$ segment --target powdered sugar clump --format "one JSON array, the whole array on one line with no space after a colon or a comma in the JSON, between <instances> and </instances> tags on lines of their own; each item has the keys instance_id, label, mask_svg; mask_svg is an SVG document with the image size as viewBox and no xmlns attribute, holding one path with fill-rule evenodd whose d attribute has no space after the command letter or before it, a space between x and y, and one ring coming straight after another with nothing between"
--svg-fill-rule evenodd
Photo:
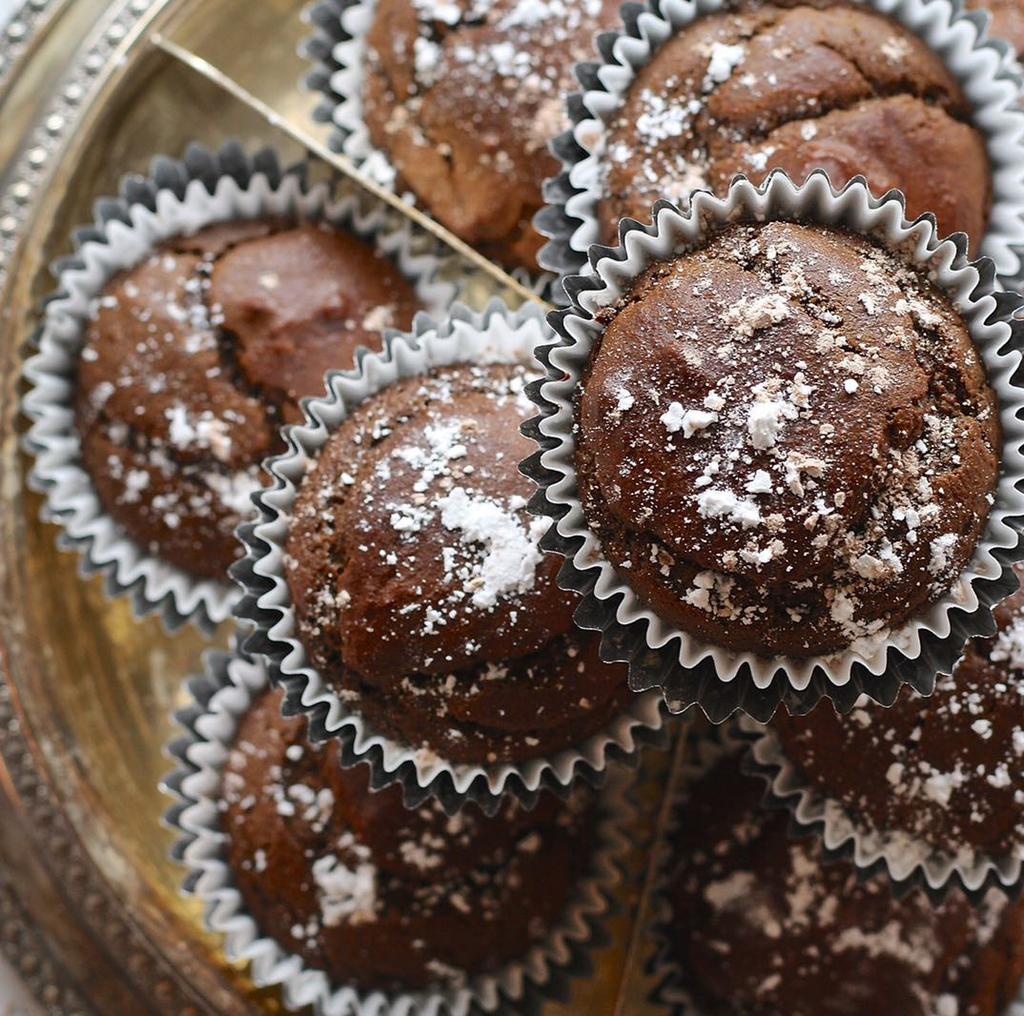
<instances>
[{"instance_id":1,"label":"powdered sugar clump","mask_svg":"<svg viewBox=\"0 0 1024 1016\"><path fill-rule=\"evenodd\" d=\"M704 86L705 91L710 91L714 84L719 84L728 80L736 66L742 61L746 53L745 46L738 44L732 45L716 41L711 44Z\"/></svg>"},{"instance_id":2,"label":"powdered sugar clump","mask_svg":"<svg viewBox=\"0 0 1024 1016\"><path fill-rule=\"evenodd\" d=\"M730 490L723 488L708 488L697 495L699 512L703 517L713 519L722 518L745 529L760 525L762 520L760 511L754 500L739 497Z\"/></svg>"},{"instance_id":3,"label":"powdered sugar clump","mask_svg":"<svg viewBox=\"0 0 1024 1016\"><path fill-rule=\"evenodd\" d=\"M748 412L747 426L750 442L755 449L764 450L774 447L781 432L784 419L796 419L797 411L792 404L777 400L754 401Z\"/></svg>"},{"instance_id":4,"label":"powdered sugar clump","mask_svg":"<svg viewBox=\"0 0 1024 1016\"><path fill-rule=\"evenodd\" d=\"M705 429L718 420L718 413L700 409L685 409L680 402L672 402L667 410L660 418L669 434L673 434L682 430L684 438L688 439L698 432Z\"/></svg>"},{"instance_id":5,"label":"powdered sugar clump","mask_svg":"<svg viewBox=\"0 0 1024 1016\"><path fill-rule=\"evenodd\" d=\"M1010 624L998 632L989 652L990 659L996 662L1005 662L1015 670L1024 670L1024 615L1019 615L1014 617Z\"/></svg>"},{"instance_id":6,"label":"powdered sugar clump","mask_svg":"<svg viewBox=\"0 0 1024 1016\"><path fill-rule=\"evenodd\" d=\"M533 519L524 527L514 513L525 508L525 499L518 496L510 499L507 509L493 499L470 495L461 487L457 487L438 501L442 522L447 529L459 531L464 542L482 546L483 554L464 583L464 588L471 593L473 605L483 608L493 607L501 596L511 593L524 593L533 588L536 569L541 559L538 541L547 527L545 519Z\"/></svg>"},{"instance_id":7,"label":"powdered sugar clump","mask_svg":"<svg viewBox=\"0 0 1024 1016\"><path fill-rule=\"evenodd\" d=\"M228 475L212 472L204 473L205 483L228 511L243 518L254 511L252 497L263 485L256 468L249 471L239 471Z\"/></svg>"},{"instance_id":8,"label":"powdered sugar clump","mask_svg":"<svg viewBox=\"0 0 1024 1016\"><path fill-rule=\"evenodd\" d=\"M376 867L364 859L369 857L369 850L356 844L355 851L361 859L351 868L342 863L335 854L328 854L318 858L313 864L311 871L317 888L323 924L329 928L343 924L356 925L373 922L376 917Z\"/></svg>"}]
</instances>

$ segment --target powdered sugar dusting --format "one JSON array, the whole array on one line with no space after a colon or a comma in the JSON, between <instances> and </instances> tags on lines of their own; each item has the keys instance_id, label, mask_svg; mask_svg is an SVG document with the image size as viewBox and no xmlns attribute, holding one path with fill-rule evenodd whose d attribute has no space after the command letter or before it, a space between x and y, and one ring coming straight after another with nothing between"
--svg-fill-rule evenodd
<instances>
[{"instance_id":1,"label":"powdered sugar dusting","mask_svg":"<svg viewBox=\"0 0 1024 1016\"><path fill-rule=\"evenodd\" d=\"M357 925L374 921L376 914L376 866L362 859L351 868L342 863L335 854L327 854L314 861L311 869L314 880L317 886L323 924L329 928L342 924ZM364 858L369 856L368 850L361 846L356 849L357 855Z\"/></svg>"},{"instance_id":2,"label":"powdered sugar dusting","mask_svg":"<svg viewBox=\"0 0 1024 1016\"><path fill-rule=\"evenodd\" d=\"M832 237L808 227L776 223L729 228L701 249L652 266L617 305L600 311L604 335L579 403L581 461L594 461L594 477L581 477L584 509L617 567L632 571L642 596L648 583L671 586L679 601L709 617L664 608L673 622L765 654L852 651L871 658L891 638L890 610L902 611L901 624L918 608L948 593L970 556L992 503L998 442L993 399L967 331L939 290L898 256L869 241ZM612 391L631 393L630 409L621 412Z\"/></svg>"}]
</instances>

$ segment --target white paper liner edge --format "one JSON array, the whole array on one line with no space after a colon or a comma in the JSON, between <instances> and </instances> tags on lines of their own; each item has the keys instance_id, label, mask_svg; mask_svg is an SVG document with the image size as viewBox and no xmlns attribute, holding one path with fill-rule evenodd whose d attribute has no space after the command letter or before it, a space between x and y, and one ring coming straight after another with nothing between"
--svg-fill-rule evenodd
<instances>
[{"instance_id":1,"label":"white paper liner edge","mask_svg":"<svg viewBox=\"0 0 1024 1016\"><path fill-rule=\"evenodd\" d=\"M222 175L211 193L199 179L189 181L183 199L168 189L159 191L155 212L140 203L129 205L130 225L114 219L95 223L105 242L86 242L75 253L82 266L66 268L57 275L58 294L46 304L36 353L26 361L23 372L31 387L22 401L25 413L33 420L25 442L36 458L29 480L31 487L47 494L43 517L62 526L66 539L82 553L92 568L109 573L121 592L138 588L149 609L158 609L169 596L178 615L200 622L217 624L228 618L240 592L226 577L223 582L200 578L156 557L132 540L104 509L89 475L81 463L80 444L74 421L74 377L92 302L115 273L137 264L163 241L226 220L282 215L327 222L371 237L375 246L395 260L402 272L413 282L420 300L433 317L444 312L457 293L453 284L436 279L439 257L413 251L410 223L379 209L362 210L355 194L335 199L326 183L306 188L299 172L285 172L277 186L272 186L265 174L255 173L244 188L230 175Z\"/></svg>"}]
</instances>

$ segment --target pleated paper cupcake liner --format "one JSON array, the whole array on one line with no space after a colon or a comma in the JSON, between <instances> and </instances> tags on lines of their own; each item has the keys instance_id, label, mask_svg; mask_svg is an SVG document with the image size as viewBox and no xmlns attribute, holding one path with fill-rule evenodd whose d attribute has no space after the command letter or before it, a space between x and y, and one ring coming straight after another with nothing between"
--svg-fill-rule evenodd
<instances>
[{"instance_id":1,"label":"pleated paper cupcake liner","mask_svg":"<svg viewBox=\"0 0 1024 1016\"><path fill-rule=\"evenodd\" d=\"M936 901L942 900L951 888L961 888L977 905L992 887L1016 897L1024 884L1024 858L1010 856L996 857L966 846L955 854L935 848L907 832L871 830L859 824L838 799L831 798L810 783L786 757L775 731L743 716L737 724L750 745L744 760L744 770L765 780L771 803L788 810L798 835L819 839L825 858L849 860L866 878L885 871L899 897L921 887Z\"/></svg>"},{"instance_id":2,"label":"pleated paper cupcake liner","mask_svg":"<svg viewBox=\"0 0 1024 1016\"><path fill-rule=\"evenodd\" d=\"M435 245L423 251L407 221L388 209L369 205L359 194L338 194L333 183L312 183L306 165L286 168L271 148L250 154L233 142L216 153L192 144L180 162L161 155L153 160L149 177L125 176L118 196L97 200L94 224L74 232L75 254L54 263L57 291L47 300L34 352L23 367L28 386L22 408L32 422L24 444L35 459L29 484L46 494L44 518L62 527L61 545L80 554L83 574L104 574L109 596L131 595L137 616L157 611L170 631L190 620L206 631L228 618L239 593L226 574L223 581L199 578L157 557L131 539L105 509L83 461L74 408L77 366L93 304L113 275L140 262L162 241L227 220L271 216L328 222L359 235L395 261L432 315L442 313L456 296L456 286L437 278L445 253Z\"/></svg>"},{"instance_id":3,"label":"pleated paper cupcake liner","mask_svg":"<svg viewBox=\"0 0 1024 1016\"><path fill-rule=\"evenodd\" d=\"M302 10L302 18L310 27L312 34L300 43L299 55L312 63L314 67L306 73L303 79L304 87L318 98L312 116L316 122L333 125L333 115L337 102L331 87L331 77L342 69L342 65L335 56L335 48L348 40L349 36L342 26L342 16L346 7L358 0L319 0ZM343 135L334 127L328 138L328 144L333 151L342 152L344 145Z\"/></svg>"},{"instance_id":4,"label":"pleated paper cupcake liner","mask_svg":"<svg viewBox=\"0 0 1024 1016\"><path fill-rule=\"evenodd\" d=\"M696 20L728 9L728 0L651 0L650 5L627 4L622 11L626 30L599 38L601 61L577 66L583 91L568 98L572 127L555 141L552 148L565 170L545 187L546 207L536 216L535 227L550 240L539 255L542 266L562 276L588 272L587 253L592 244L603 242L596 209L603 195L600 183L605 131L617 113L634 79L669 38ZM940 56L959 83L974 112L973 123L984 136L992 174L993 191L989 227L980 252L992 259L1002 283L1016 289L1024 275L1024 111L1019 104L1023 80L1009 44L986 36L986 13L967 10L956 0L858 0L867 7L898 22L919 37Z\"/></svg>"},{"instance_id":5,"label":"pleated paper cupcake liner","mask_svg":"<svg viewBox=\"0 0 1024 1016\"><path fill-rule=\"evenodd\" d=\"M300 54L313 63L313 69L306 75L305 86L320 97L313 113L315 121L332 125L327 142L332 150L345 156L376 183L396 193L412 205L417 203L416 194L400 190L401 183L387 154L373 145L362 112L366 35L372 26L376 0L319 0L304 13L314 33L300 45ZM549 296L555 280L554 275L542 271L530 272L521 267L514 267L508 271L512 278L542 298Z\"/></svg>"},{"instance_id":6,"label":"pleated paper cupcake liner","mask_svg":"<svg viewBox=\"0 0 1024 1016\"><path fill-rule=\"evenodd\" d=\"M166 823L181 834L172 851L173 858L189 868L183 891L203 902L205 923L209 930L224 936L224 949L230 962L249 962L252 979L258 987L280 987L289 1010L311 1005L320 1016L460 1016L473 1012L533 1011L543 999L564 997L572 979L592 973L590 951L607 943L604 920L615 904L611 894L622 879L622 866L638 816L628 800L629 774L619 770L599 797L594 853L587 874L577 883L563 918L525 956L493 974L470 976L464 985L405 993L385 993L329 983L327 976L264 935L246 908L229 867L218 805L222 772L239 722L254 701L270 687L266 665L244 654L208 653L203 675L188 682L193 702L175 716L185 732L167 748L178 766L161 787L177 800L166 816Z\"/></svg>"},{"instance_id":7,"label":"pleated paper cupcake liner","mask_svg":"<svg viewBox=\"0 0 1024 1016\"><path fill-rule=\"evenodd\" d=\"M284 572L284 548L298 488L323 446L353 408L394 382L454 363L530 362L536 344L551 340L540 309L530 304L513 313L497 300L479 315L457 304L443 324L433 324L421 316L411 334L390 336L383 353L363 356L356 371L330 374L327 398L312 400L306 406L307 424L284 429L289 452L266 464L275 482L256 496L262 519L239 530L249 553L232 571L246 591L235 614L255 627L246 648L271 659L275 680L284 687L289 711L309 713L313 739L339 738L346 766L363 759L371 764L374 787L400 781L410 807L436 795L450 812L468 798L493 813L505 792L514 792L529 807L544 787L564 795L577 777L600 784L611 761L634 760L644 743L660 740L663 716L657 695L632 696L624 710L600 732L555 754L515 763L457 764L381 735L361 713L334 690L312 664L297 632L294 606Z\"/></svg>"},{"instance_id":8,"label":"pleated paper cupcake liner","mask_svg":"<svg viewBox=\"0 0 1024 1016\"><path fill-rule=\"evenodd\" d=\"M794 713L807 711L826 695L847 712L861 693L889 705L903 683L930 695L937 675L950 673L968 638L994 632L991 608L1017 587L1011 564L1023 557L1024 496L1018 486L1024 477L1024 396L1019 379L1024 326L1014 315L1024 304L1020 296L998 292L994 266L987 258L969 262L963 234L940 241L930 215L908 223L898 191L876 200L860 178L837 193L820 170L798 187L782 172L774 172L759 188L738 177L722 199L704 191L696 192L686 213L666 202L657 203L653 225L623 221L620 246L591 248L592 274L565 279L570 308L549 315L559 341L537 351L547 368L547 378L527 388L542 414L523 428L542 448L521 466L541 485L530 507L554 520L541 545L566 557L558 581L583 597L575 618L581 627L603 631L603 657L628 662L633 690L662 689L671 712L698 704L718 722L739 709L766 721L781 703ZM893 632L887 641L823 656L793 658L732 651L704 641L660 618L634 591L603 554L582 510L575 471L574 393L602 328L595 319L599 309L612 305L649 264L698 246L729 223L798 220L867 234L926 272L960 309L999 401L1003 440L1000 477L988 523L969 564L945 597Z\"/></svg>"}]
</instances>

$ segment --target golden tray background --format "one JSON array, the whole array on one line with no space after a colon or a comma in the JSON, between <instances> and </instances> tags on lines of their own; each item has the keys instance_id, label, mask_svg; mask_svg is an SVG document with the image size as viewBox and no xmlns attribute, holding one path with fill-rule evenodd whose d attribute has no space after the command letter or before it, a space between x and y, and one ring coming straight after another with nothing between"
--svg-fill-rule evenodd
<instances>
[{"instance_id":1,"label":"golden tray background","mask_svg":"<svg viewBox=\"0 0 1024 1016\"><path fill-rule=\"evenodd\" d=\"M42 301L53 286L48 264L71 250L71 230L91 220L94 199L115 193L125 172L146 172L153 154L180 155L191 140L213 147L237 138L251 150L270 143L289 161L308 157L330 163L326 128L311 118L316 99L298 84L311 65L298 55L298 45L312 33L300 16L306 0L28 0L0 36L0 663L0 945L48 1011L58 1013L172 1014L282 1012L277 992L255 990L243 970L226 963L217 937L204 933L199 905L178 895L183 872L167 855L174 836L159 822L170 801L156 787L172 766L162 748L175 735L170 713L184 702L183 680L198 670L203 649L226 646L232 630L228 623L210 640L191 627L169 636L158 618L136 621L128 599L109 601L100 578L80 580L77 556L57 550L55 528L39 521L40 498L25 489L28 461L20 450L20 365ZM568 1002L545 1005L543 1016L646 1016L663 1010L649 1002L647 927L655 852L650 849L670 795L668 754L648 751L637 787L643 822L609 929L611 942L596 952L594 976L574 981ZM466 261L469 302L479 306L502 288L485 270Z\"/></svg>"}]
</instances>

